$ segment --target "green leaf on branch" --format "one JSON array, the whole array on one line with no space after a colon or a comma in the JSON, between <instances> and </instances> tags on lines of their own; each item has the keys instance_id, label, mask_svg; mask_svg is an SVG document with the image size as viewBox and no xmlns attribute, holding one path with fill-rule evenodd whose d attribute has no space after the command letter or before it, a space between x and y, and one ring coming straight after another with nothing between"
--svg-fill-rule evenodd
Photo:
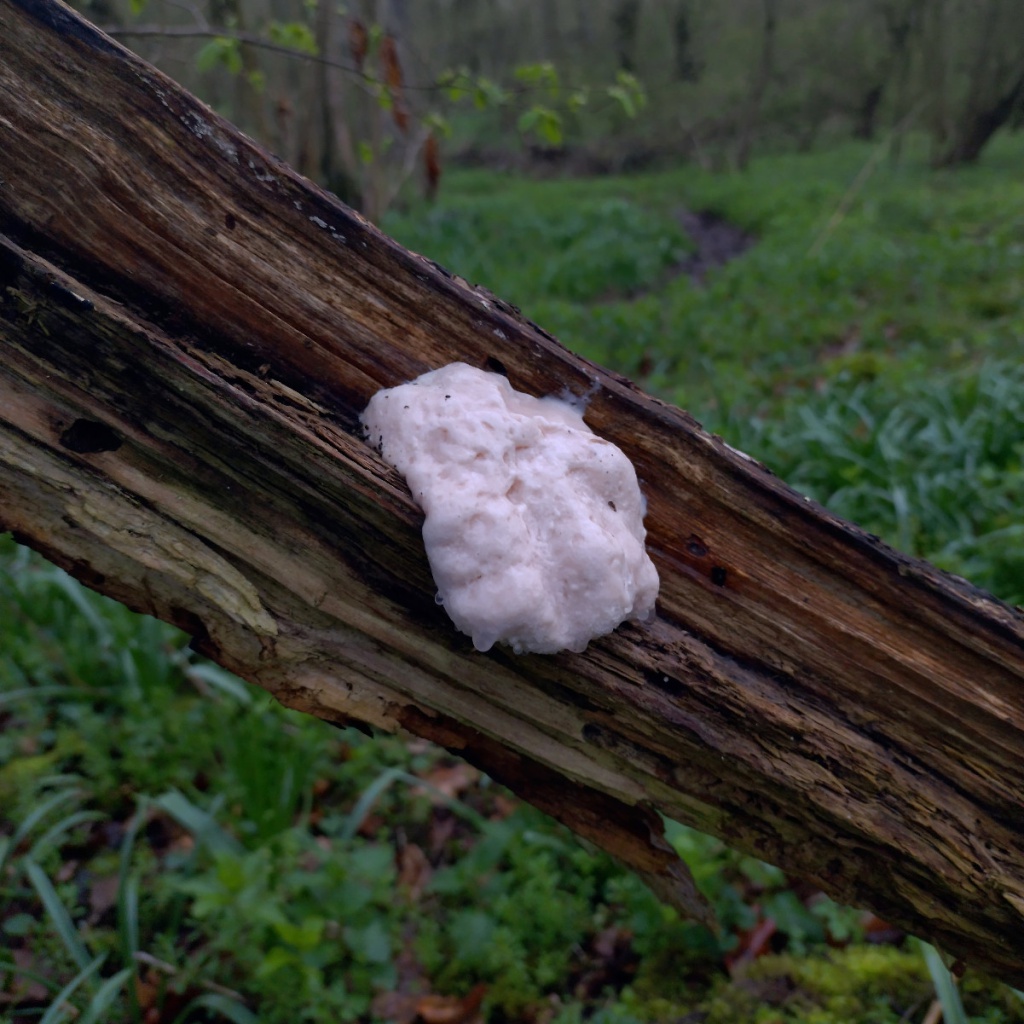
<instances>
[{"instance_id":1,"label":"green leaf on branch","mask_svg":"<svg viewBox=\"0 0 1024 1024\"><path fill-rule=\"evenodd\" d=\"M447 99L453 103L457 103L469 95L472 89L472 80L467 70L463 68L446 70L437 78L437 86L442 89Z\"/></svg>"},{"instance_id":2,"label":"green leaf on branch","mask_svg":"<svg viewBox=\"0 0 1024 1024\"><path fill-rule=\"evenodd\" d=\"M475 107L479 110L502 106L509 100L507 91L491 79L481 77L475 82L473 90L473 100Z\"/></svg>"},{"instance_id":3,"label":"green leaf on branch","mask_svg":"<svg viewBox=\"0 0 1024 1024\"><path fill-rule=\"evenodd\" d=\"M618 101L629 118L635 118L636 114L636 107L628 93L620 87L616 86L610 86L607 91L610 97Z\"/></svg>"},{"instance_id":4,"label":"green leaf on branch","mask_svg":"<svg viewBox=\"0 0 1024 1024\"><path fill-rule=\"evenodd\" d=\"M452 126L448 119L436 112L432 112L423 117L423 125L438 135L444 138L451 138L452 134Z\"/></svg>"},{"instance_id":5,"label":"green leaf on branch","mask_svg":"<svg viewBox=\"0 0 1024 1024\"><path fill-rule=\"evenodd\" d=\"M378 52L384 35L383 27L379 23L374 23L369 27L368 40L368 52L374 54Z\"/></svg>"},{"instance_id":6,"label":"green leaf on branch","mask_svg":"<svg viewBox=\"0 0 1024 1024\"><path fill-rule=\"evenodd\" d=\"M233 74L239 74L243 68L239 40L229 37L219 36L211 40L200 49L196 56L196 67L201 72L211 71L221 66Z\"/></svg>"},{"instance_id":7,"label":"green leaf on branch","mask_svg":"<svg viewBox=\"0 0 1024 1024\"><path fill-rule=\"evenodd\" d=\"M646 95L640 82L631 73L620 71L617 75L615 84L606 88L607 95L619 103L629 118L635 118L640 110L646 105Z\"/></svg>"},{"instance_id":8,"label":"green leaf on branch","mask_svg":"<svg viewBox=\"0 0 1024 1024\"><path fill-rule=\"evenodd\" d=\"M553 146L560 146L564 139L564 129L561 115L556 111L550 108L539 106L534 106L523 113L518 119L517 126L520 133L524 135L533 133L542 141Z\"/></svg>"},{"instance_id":9,"label":"green leaf on branch","mask_svg":"<svg viewBox=\"0 0 1024 1024\"><path fill-rule=\"evenodd\" d=\"M281 940L301 952L307 952L316 948L322 941L326 923L323 918L314 916L305 918L298 924L285 920L275 922L274 928Z\"/></svg>"},{"instance_id":10,"label":"green leaf on branch","mask_svg":"<svg viewBox=\"0 0 1024 1024\"><path fill-rule=\"evenodd\" d=\"M314 56L318 55L318 48L312 30L307 24L298 21L290 22L271 21L266 28L270 40L279 45Z\"/></svg>"},{"instance_id":11,"label":"green leaf on branch","mask_svg":"<svg viewBox=\"0 0 1024 1024\"><path fill-rule=\"evenodd\" d=\"M575 114L580 112L587 104L589 100L589 93L587 89L582 88L574 91L570 94L567 100L567 108L569 112Z\"/></svg>"},{"instance_id":12,"label":"green leaf on branch","mask_svg":"<svg viewBox=\"0 0 1024 1024\"><path fill-rule=\"evenodd\" d=\"M552 98L556 97L559 87L559 77L557 69L550 61L539 62L539 63L521 66L515 69L514 75L516 79L531 88L545 89Z\"/></svg>"}]
</instances>

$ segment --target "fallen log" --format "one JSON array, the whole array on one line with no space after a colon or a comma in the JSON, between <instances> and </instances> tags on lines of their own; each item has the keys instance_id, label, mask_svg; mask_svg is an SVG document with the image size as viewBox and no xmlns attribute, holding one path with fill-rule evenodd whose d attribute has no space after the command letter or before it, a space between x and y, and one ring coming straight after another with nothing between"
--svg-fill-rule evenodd
<instances>
[{"instance_id":1,"label":"fallen log","mask_svg":"<svg viewBox=\"0 0 1024 1024\"><path fill-rule=\"evenodd\" d=\"M54 0L8 0L0 8L0 525L100 592L185 628L200 651L291 705L329 721L415 732L456 752L633 867L663 896L697 915L703 910L684 868L662 836L660 813L692 825L934 942L982 969L1024 985L1024 621L1016 611L828 514L678 411L571 353L505 303L392 242L350 209L290 170L165 77ZM630 455L649 499L648 547L663 579L656 622L624 627L578 654L516 657L505 647L478 654L438 608L420 537L421 516L402 480L361 439L357 417L375 391L455 360L504 372L519 391L588 394L587 423Z\"/></svg>"}]
</instances>

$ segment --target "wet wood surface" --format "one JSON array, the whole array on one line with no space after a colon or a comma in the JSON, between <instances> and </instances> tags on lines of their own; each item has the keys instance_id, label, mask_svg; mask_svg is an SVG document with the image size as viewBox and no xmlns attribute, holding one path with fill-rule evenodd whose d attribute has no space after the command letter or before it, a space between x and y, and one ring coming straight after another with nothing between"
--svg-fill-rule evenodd
<instances>
[{"instance_id":1,"label":"wet wood surface","mask_svg":"<svg viewBox=\"0 0 1024 1024\"><path fill-rule=\"evenodd\" d=\"M637 870L661 895L698 916L705 912L686 871L662 836L661 813L713 834L1012 982L1024 985L1024 624L1020 614L960 580L899 554L796 494L757 463L704 432L690 417L572 354L506 304L392 242L348 208L277 161L187 93L54 0L0 0L0 524L99 591L189 630L199 650L293 706L333 722L412 731L457 752ZM516 657L503 647L479 655L438 608L419 533L421 517L402 480L361 440L356 419L372 393L454 360L506 373L515 388L535 394L590 394L586 421L631 457L649 500L649 549L663 579L656 622L626 626L577 655Z\"/></svg>"}]
</instances>

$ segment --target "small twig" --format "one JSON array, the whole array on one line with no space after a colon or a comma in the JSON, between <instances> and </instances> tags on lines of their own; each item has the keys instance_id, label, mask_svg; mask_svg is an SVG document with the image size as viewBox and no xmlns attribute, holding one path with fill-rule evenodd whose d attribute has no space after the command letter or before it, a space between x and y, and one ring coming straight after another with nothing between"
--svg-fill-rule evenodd
<instances>
[{"instance_id":1,"label":"small twig","mask_svg":"<svg viewBox=\"0 0 1024 1024\"><path fill-rule=\"evenodd\" d=\"M172 964L143 951L137 951L133 953L133 958L138 962L143 963L169 976L176 976L180 971ZM242 994L226 986L221 985L215 982L203 979L197 979L196 983L200 987L225 996L241 1003L245 1004L246 1000Z\"/></svg>"},{"instance_id":2,"label":"small twig","mask_svg":"<svg viewBox=\"0 0 1024 1024\"><path fill-rule=\"evenodd\" d=\"M371 86L381 86L380 79L349 64L327 57L273 42L253 33L218 27L212 27L205 23L187 26L172 26L146 25L130 26L114 25L101 27L104 33L115 38L146 37L169 38L218 38L229 39L271 52L336 68L350 74ZM445 87L436 83L428 85L417 85L403 84L403 90L420 91L437 91Z\"/></svg>"},{"instance_id":3,"label":"small twig","mask_svg":"<svg viewBox=\"0 0 1024 1024\"><path fill-rule=\"evenodd\" d=\"M168 5L187 12L191 14L194 19L197 26L204 28L209 28L209 24L204 13L199 6L187 0L164 0Z\"/></svg>"},{"instance_id":4,"label":"small twig","mask_svg":"<svg viewBox=\"0 0 1024 1024\"><path fill-rule=\"evenodd\" d=\"M308 61L339 69L361 80L367 86L378 87L384 84L381 79L344 62L273 42L253 33L209 25L198 11L197 24L185 26L136 25L110 25L101 27L101 31L113 38L151 37L160 38L219 38L230 39L257 48L289 57ZM403 83L402 91L427 92L439 92L452 86L435 82L423 85ZM542 87L517 83L503 87L505 92L514 97L526 96ZM175 5L192 12L193 6L186 2L180 2ZM576 87L566 83L563 90L570 92Z\"/></svg>"},{"instance_id":5,"label":"small twig","mask_svg":"<svg viewBox=\"0 0 1024 1024\"><path fill-rule=\"evenodd\" d=\"M922 1024L938 1024L943 1018L943 1008L940 1000L936 999L931 1003L928 1011L922 1021Z\"/></svg>"},{"instance_id":6,"label":"small twig","mask_svg":"<svg viewBox=\"0 0 1024 1024\"><path fill-rule=\"evenodd\" d=\"M416 140L407 147L404 161L398 173L392 183L384 199L383 209L387 210L394 201L402 187L412 174L415 169L417 161L430 133L430 129L424 127L417 134Z\"/></svg>"},{"instance_id":7,"label":"small twig","mask_svg":"<svg viewBox=\"0 0 1024 1024\"><path fill-rule=\"evenodd\" d=\"M155 25L133 26L104 26L101 31L112 37L212 38L226 38L287 56L323 64L340 69L371 82L377 81L373 77L345 63L273 42L252 33L201 25L164 27Z\"/></svg>"},{"instance_id":8,"label":"small twig","mask_svg":"<svg viewBox=\"0 0 1024 1024\"><path fill-rule=\"evenodd\" d=\"M712 170L712 165L699 141L696 131L683 123L683 118L679 119L680 126L689 137L691 141L694 157L701 170L707 172Z\"/></svg>"},{"instance_id":9,"label":"small twig","mask_svg":"<svg viewBox=\"0 0 1024 1024\"><path fill-rule=\"evenodd\" d=\"M918 999L905 1009L899 1019L899 1024L903 1024L914 1019L920 1007L925 1000L923 999Z\"/></svg>"},{"instance_id":10,"label":"small twig","mask_svg":"<svg viewBox=\"0 0 1024 1024\"><path fill-rule=\"evenodd\" d=\"M923 98L898 122L875 148L838 204L825 226L816 238L808 251L808 257L816 256L834 231L844 219L858 194L879 164L891 145L894 138L903 133L917 116L928 100Z\"/></svg>"},{"instance_id":11,"label":"small twig","mask_svg":"<svg viewBox=\"0 0 1024 1024\"><path fill-rule=\"evenodd\" d=\"M178 969L173 965L150 954L143 951L134 951L133 958L138 962L143 963L168 975L172 976L178 973Z\"/></svg>"}]
</instances>

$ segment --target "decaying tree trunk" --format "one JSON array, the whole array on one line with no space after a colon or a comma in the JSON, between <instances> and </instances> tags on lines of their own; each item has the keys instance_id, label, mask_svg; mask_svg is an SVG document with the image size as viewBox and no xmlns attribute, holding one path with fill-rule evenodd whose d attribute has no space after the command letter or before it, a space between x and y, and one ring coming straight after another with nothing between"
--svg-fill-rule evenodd
<instances>
[{"instance_id":1,"label":"decaying tree trunk","mask_svg":"<svg viewBox=\"0 0 1024 1024\"><path fill-rule=\"evenodd\" d=\"M660 811L811 880L840 900L865 906L1016 984L1024 983L1024 621L1010 608L828 515L674 409L571 354L505 304L396 245L338 202L275 160L194 99L53 0L2 0L0 15L0 524L98 590L191 631L200 650L289 704L330 721L413 731L457 752L634 867L664 896L693 907L687 874L661 836ZM515 387L536 394L593 391L586 420L630 455L649 495L649 548L664 580L656 622L623 628L577 655L515 657L505 648L478 655L438 609L419 534L421 517L402 481L359 437L356 417L374 391L454 360L506 371Z\"/></svg>"}]
</instances>

